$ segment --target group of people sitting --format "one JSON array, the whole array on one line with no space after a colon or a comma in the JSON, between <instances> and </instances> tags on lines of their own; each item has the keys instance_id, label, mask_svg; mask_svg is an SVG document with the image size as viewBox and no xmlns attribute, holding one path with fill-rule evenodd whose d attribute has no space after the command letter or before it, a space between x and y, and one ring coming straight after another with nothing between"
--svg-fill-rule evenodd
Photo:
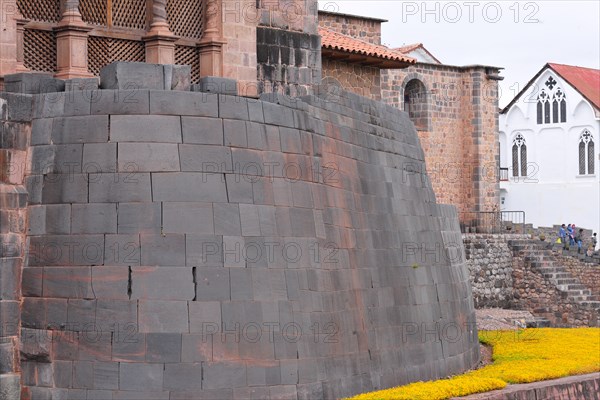
<instances>
[{"instance_id":1,"label":"group of people sitting","mask_svg":"<svg viewBox=\"0 0 600 400\"><path fill-rule=\"evenodd\" d=\"M568 224L568 227L563 224L559 230L559 239L563 244L563 248L568 250L570 246L577 244L578 248L578 253L581 253L584 239L584 230L582 229L577 230L575 224ZM590 239L591 242L590 245L591 250L594 251L597 245L597 233L593 233Z\"/></svg>"}]
</instances>

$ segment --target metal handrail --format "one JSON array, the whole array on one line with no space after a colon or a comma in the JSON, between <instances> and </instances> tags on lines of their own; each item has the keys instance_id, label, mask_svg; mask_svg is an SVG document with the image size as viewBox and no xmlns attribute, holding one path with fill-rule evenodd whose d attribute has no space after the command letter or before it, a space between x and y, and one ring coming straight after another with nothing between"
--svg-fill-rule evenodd
<instances>
[{"instance_id":1,"label":"metal handrail","mask_svg":"<svg viewBox=\"0 0 600 400\"><path fill-rule=\"evenodd\" d=\"M482 233L505 234L521 234L525 233L525 211L474 211L470 212L460 212L460 225L462 233Z\"/></svg>"}]
</instances>

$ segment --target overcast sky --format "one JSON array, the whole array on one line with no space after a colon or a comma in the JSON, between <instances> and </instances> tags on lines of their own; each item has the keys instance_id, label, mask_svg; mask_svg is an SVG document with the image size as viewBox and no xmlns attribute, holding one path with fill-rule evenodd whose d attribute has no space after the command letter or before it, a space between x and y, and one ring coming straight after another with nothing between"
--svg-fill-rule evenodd
<instances>
[{"instance_id":1,"label":"overcast sky","mask_svg":"<svg viewBox=\"0 0 600 400\"><path fill-rule=\"evenodd\" d=\"M501 83L500 107L506 105L542 67L547 62L552 62L600 69L600 1L498 1L409 1L336 0L332 1L319 1L319 8L331 11L381 18L390 21L382 24L382 43L391 47L420 42L444 64L457 65L482 64L503 67L502 76L506 77Z\"/></svg>"}]
</instances>

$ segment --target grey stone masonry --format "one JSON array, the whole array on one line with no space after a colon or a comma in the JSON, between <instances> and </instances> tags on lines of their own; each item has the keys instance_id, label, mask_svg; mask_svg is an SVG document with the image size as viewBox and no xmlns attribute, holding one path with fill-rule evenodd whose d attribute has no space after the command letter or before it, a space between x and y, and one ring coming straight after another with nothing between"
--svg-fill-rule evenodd
<instances>
[{"instance_id":1,"label":"grey stone masonry","mask_svg":"<svg viewBox=\"0 0 600 400\"><path fill-rule=\"evenodd\" d=\"M1 231L0 279L14 282L0 285L0 316L27 330L29 341L10 350L21 356L22 386L31 399L264 399L336 399L367 391L457 374L478 365L479 353L472 297L456 209L436 204L416 132L404 112L341 91L336 103L319 97L291 98L274 94L258 100L228 94L170 90L186 86L185 71L161 66L116 63L102 70L101 89L88 98L63 95L62 100L51 102L53 93L30 95L0 94L0 99L16 102L18 96L30 99L33 104L19 112L3 106L2 114L35 121L21 158L32 165L19 185L0 185L0 217L17 231ZM262 40L301 70L317 41L312 35L267 36ZM462 330L459 339L443 337L448 323ZM408 162L419 166L408 177L402 166ZM14 295L22 274L22 299ZM297 44L303 50L292 55L285 52ZM0 378L11 382L12 376L0 374ZM19 329L9 337L17 341ZM130 89L127 82L141 83Z\"/></svg>"},{"instance_id":2,"label":"grey stone masonry","mask_svg":"<svg viewBox=\"0 0 600 400\"><path fill-rule=\"evenodd\" d=\"M27 262L27 249L28 219L27 215L28 195L25 185L27 165L27 154L31 140L32 96L0 92L0 313L0 400L21 400L21 385L27 381L22 375L23 367L19 365L21 341L20 333L21 317L20 307L23 290L22 285L23 269ZM4 77L7 89L15 92L36 93L43 87L58 83L44 75L18 75ZM39 216L37 226L41 225L39 233L44 233L47 218ZM61 212L54 213L50 212L49 220L62 220ZM66 224L58 224L57 229L66 231Z\"/></svg>"}]
</instances>

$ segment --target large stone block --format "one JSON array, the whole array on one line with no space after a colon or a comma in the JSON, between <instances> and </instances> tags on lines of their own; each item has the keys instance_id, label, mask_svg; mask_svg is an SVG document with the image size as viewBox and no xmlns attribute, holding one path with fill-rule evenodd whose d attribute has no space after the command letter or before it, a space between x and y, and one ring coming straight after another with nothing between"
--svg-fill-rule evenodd
<instances>
[{"instance_id":1,"label":"large stone block","mask_svg":"<svg viewBox=\"0 0 600 400\"><path fill-rule=\"evenodd\" d=\"M141 246L141 257L142 265L153 266L185 266L185 250L186 249L185 238L184 234L143 234L140 236Z\"/></svg>"},{"instance_id":2,"label":"large stone block","mask_svg":"<svg viewBox=\"0 0 600 400\"><path fill-rule=\"evenodd\" d=\"M117 209L115 204L111 203L98 203L96 204L75 204L72 206L71 219L71 232L75 234L84 234L103 233L108 234L117 232Z\"/></svg>"},{"instance_id":3,"label":"large stone block","mask_svg":"<svg viewBox=\"0 0 600 400\"><path fill-rule=\"evenodd\" d=\"M231 296L229 268L217 267L198 267L196 271L196 301L213 301L230 300Z\"/></svg>"},{"instance_id":4,"label":"large stone block","mask_svg":"<svg viewBox=\"0 0 600 400\"><path fill-rule=\"evenodd\" d=\"M83 153L82 172L87 173L102 173L117 172L117 143L85 143L83 149Z\"/></svg>"},{"instance_id":5,"label":"large stone block","mask_svg":"<svg viewBox=\"0 0 600 400\"><path fill-rule=\"evenodd\" d=\"M166 390L179 391L188 391L201 390L203 385L202 377L203 369L203 365L200 363L187 363L183 364L169 364L165 366L164 379L164 387Z\"/></svg>"},{"instance_id":6,"label":"large stone block","mask_svg":"<svg viewBox=\"0 0 600 400\"><path fill-rule=\"evenodd\" d=\"M124 390L151 391L161 391L163 387L163 365L159 364L131 363L122 363L119 372L119 389Z\"/></svg>"},{"instance_id":7,"label":"large stone block","mask_svg":"<svg viewBox=\"0 0 600 400\"><path fill-rule=\"evenodd\" d=\"M223 174L207 173L197 173L184 172L180 173L156 173L152 174L152 193L154 201L179 201L192 202L196 201L205 202L227 202L227 194Z\"/></svg>"},{"instance_id":8,"label":"large stone block","mask_svg":"<svg viewBox=\"0 0 600 400\"><path fill-rule=\"evenodd\" d=\"M104 115L93 115L91 116L79 116L55 118L52 124L51 139L53 144L74 143L104 143L108 141L108 131L109 125L108 116Z\"/></svg>"},{"instance_id":9,"label":"large stone block","mask_svg":"<svg viewBox=\"0 0 600 400\"><path fill-rule=\"evenodd\" d=\"M129 89L181 90L184 91L190 90L190 83L191 67L186 65L168 65L152 64L137 62L128 62L116 61L102 68L100 72L101 88L118 90Z\"/></svg>"},{"instance_id":10,"label":"large stone block","mask_svg":"<svg viewBox=\"0 0 600 400\"><path fill-rule=\"evenodd\" d=\"M148 202L152 201L152 192L150 184L150 173L137 173L135 170L128 173L109 173L89 174L89 202Z\"/></svg>"},{"instance_id":11,"label":"large stone block","mask_svg":"<svg viewBox=\"0 0 600 400\"><path fill-rule=\"evenodd\" d=\"M192 300L195 296L195 291L192 270L190 267L132 267L131 286L131 298L136 299L167 300Z\"/></svg>"},{"instance_id":12,"label":"large stone block","mask_svg":"<svg viewBox=\"0 0 600 400\"><path fill-rule=\"evenodd\" d=\"M19 300L21 293L21 278L22 260L19 258L2 258L0 261L0 299L5 300Z\"/></svg>"},{"instance_id":13,"label":"large stone block","mask_svg":"<svg viewBox=\"0 0 600 400\"><path fill-rule=\"evenodd\" d=\"M97 115L98 114L124 115L135 114L148 114L150 109L149 104L149 94L148 90L142 90L135 89L131 90L100 90L94 93L90 101L91 105L89 113Z\"/></svg>"},{"instance_id":14,"label":"large stone block","mask_svg":"<svg viewBox=\"0 0 600 400\"><path fill-rule=\"evenodd\" d=\"M154 115L175 115L205 117L218 117L218 95L202 93L195 93L191 92L187 93L163 91L156 91L152 90L150 93L150 113Z\"/></svg>"},{"instance_id":15,"label":"large stone block","mask_svg":"<svg viewBox=\"0 0 600 400\"><path fill-rule=\"evenodd\" d=\"M207 363L205 364L203 381L205 390L206 389L233 388L246 386L246 367L244 364L233 362L221 362L219 363Z\"/></svg>"},{"instance_id":16,"label":"large stone block","mask_svg":"<svg viewBox=\"0 0 600 400\"><path fill-rule=\"evenodd\" d=\"M165 90L165 80L164 69L162 65L137 62L123 62L117 61L103 67L100 71L100 87L103 89L110 89L117 90L130 89L134 90L143 89L148 89Z\"/></svg>"},{"instance_id":17,"label":"large stone block","mask_svg":"<svg viewBox=\"0 0 600 400\"><path fill-rule=\"evenodd\" d=\"M223 123L221 119L216 118L194 117L181 117L182 123L183 143L198 144L204 144L223 145Z\"/></svg>"},{"instance_id":18,"label":"large stone block","mask_svg":"<svg viewBox=\"0 0 600 400\"><path fill-rule=\"evenodd\" d=\"M163 65L164 77L164 90L189 91L191 88L191 66L187 65Z\"/></svg>"},{"instance_id":19,"label":"large stone block","mask_svg":"<svg viewBox=\"0 0 600 400\"><path fill-rule=\"evenodd\" d=\"M139 234L118 234L116 235L106 234L105 240L104 265L117 266L135 266L141 264L140 238Z\"/></svg>"},{"instance_id":20,"label":"large stone block","mask_svg":"<svg viewBox=\"0 0 600 400\"><path fill-rule=\"evenodd\" d=\"M181 171L190 172L192 171L213 173L218 172L233 171L233 163L230 148L225 146L215 146L186 144L179 146L179 157L181 164Z\"/></svg>"},{"instance_id":21,"label":"large stone block","mask_svg":"<svg viewBox=\"0 0 600 400\"><path fill-rule=\"evenodd\" d=\"M158 172L179 171L180 167L179 154L177 144L151 143L120 143L118 150L118 167L120 171Z\"/></svg>"},{"instance_id":22,"label":"large stone block","mask_svg":"<svg viewBox=\"0 0 600 400\"><path fill-rule=\"evenodd\" d=\"M216 235L235 236L241 236L241 229L239 205L237 204L216 203L213 205L214 223L214 232Z\"/></svg>"},{"instance_id":23,"label":"large stone block","mask_svg":"<svg viewBox=\"0 0 600 400\"><path fill-rule=\"evenodd\" d=\"M219 94L219 117L223 118L245 120L246 122L249 118L248 105L248 100L243 97L232 96L221 94Z\"/></svg>"},{"instance_id":24,"label":"large stone block","mask_svg":"<svg viewBox=\"0 0 600 400\"><path fill-rule=\"evenodd\" d=\"M111 140L118 142L149 142L172 143L181 143L182 139L181 132L181 124L180 117L176 116L162 116L158 115L140 116L117 115L111 117L110 129L111 131Z\"/></svg>"},{"instance_id":25,"label":"large stone block","mask_svg":"<svg viewBox=\"0 0 600 400\"><path fill-rule=\"evenodd\" d=\"M54 78L50 73L31 72L25 73L9 74L4 76L4 91L13 93L34 94L61 92L65 90L65 82Z\"/></svg>"},{"instance_id":26,"label":"large stone block","mask_svg":"<svg viewBox=\"0 0 600 400\"><path fill-rule=\"evenodd\" d=\"M88 176L85 174L73 173L75 174L64 173L66 174L50 174L34 179L40 179L42 182L42 200L45 204L68 203L84 203L88 201Z\"/></svg>"},{"instance_id":27,"label":"large stone block","mask_svg":"<svg viewBox=\"0 0 600 400\"><path fill-rule=\"evenodd\" d=\"M145 333L153 332L154 333L178 333L187 332L188 328L187 309L187 303L183 301L139 300L139 331Z\"/></svg>"},{"instance_id":28,"label":"large stone block","mask_svg":"<svg viewBox=\"0 0 600 400\"><path fill-rule=\"evenodd\" d=\"M186 202L188 203L172 202L163 202L163 233L170 233L180 232L185 233L208 234L214 234L213 209L213 205L210 203Z\"/></svg>"},{"instance_id":29,"label":"large stone block","mask_svg":"<svg viewBox=\"0 0 600 400\"><path fill-rule=\"evenodd\" d=\"M122 234L155 233L160 233L162 221L161 207L160 203L143 202L141 203L138 202L134 203L119 203L118 214L118 232Z\"/></svg>"},{"instance_id":30,"label":"large stone block","mask_svg":"<svg viewBox=\"0 0 600 400\"><path fill-rule=\"evenodd\" d=\"M59 234L69 234L71 231L71 206L67 204L58 204L54 205L48 205L32 206L28 207L29 218L28 231L28 235Z\"/></svg>"},{"instance_id":31,"label":"large stone block","mask_svg":"<svg viewBox=\"0 0 600 400\"><path fill-rule=\"evenodd\" d=\"M216 267L223 266L223 261L222 246L223 240L222 236L187 234L186 237L186 266L209 267Z\"/></svg>"},{"instance_id":32,"label":"large stone block","mask_svg":"<svg viewBox=\"0 0 600 400\"><path fill-rule=\"evenodd\" d=\"M182 335L179 333L150 333L146 335L146 361L154 363L177 363L181 362L182 352Z\"/></svg>"},{"instance_id":33,"label":"large stone block","mask_svg":"<svg viewBox=\"0 0 600 400\"><path fill-rule=\"evenodd\" d=\"M119 363L115 362L95 362L93 366L94 380L94 388L97 389L111 390L115 390L119 389ZM112 397L112 393L109 393L111 399Z\"/></svg>"},{"instance_id":34,"label":"large stone block","mask_svg":"<svg viewBox=\"0 0 600 400\"><path fill-rule=\"evenodd\" d=\"M43 295L48 297L59 298L90 298L94 297L92 288L91 269L88 267L52 267L44 269L43 288Z\"/></svg>"},{"instance_id":35,"label":"large stone block","mask_svg":"<svg viewBox=\"0 0 600 400\"><path fill-rule=\"evenodd\" d=\"M45 235L43 236L33 236L30 238L29 257L29 266L33 267L38 266L75 266L79 265L84 266L101 265L104 255L104 235Z\"/></svg>"}]
</instances>

